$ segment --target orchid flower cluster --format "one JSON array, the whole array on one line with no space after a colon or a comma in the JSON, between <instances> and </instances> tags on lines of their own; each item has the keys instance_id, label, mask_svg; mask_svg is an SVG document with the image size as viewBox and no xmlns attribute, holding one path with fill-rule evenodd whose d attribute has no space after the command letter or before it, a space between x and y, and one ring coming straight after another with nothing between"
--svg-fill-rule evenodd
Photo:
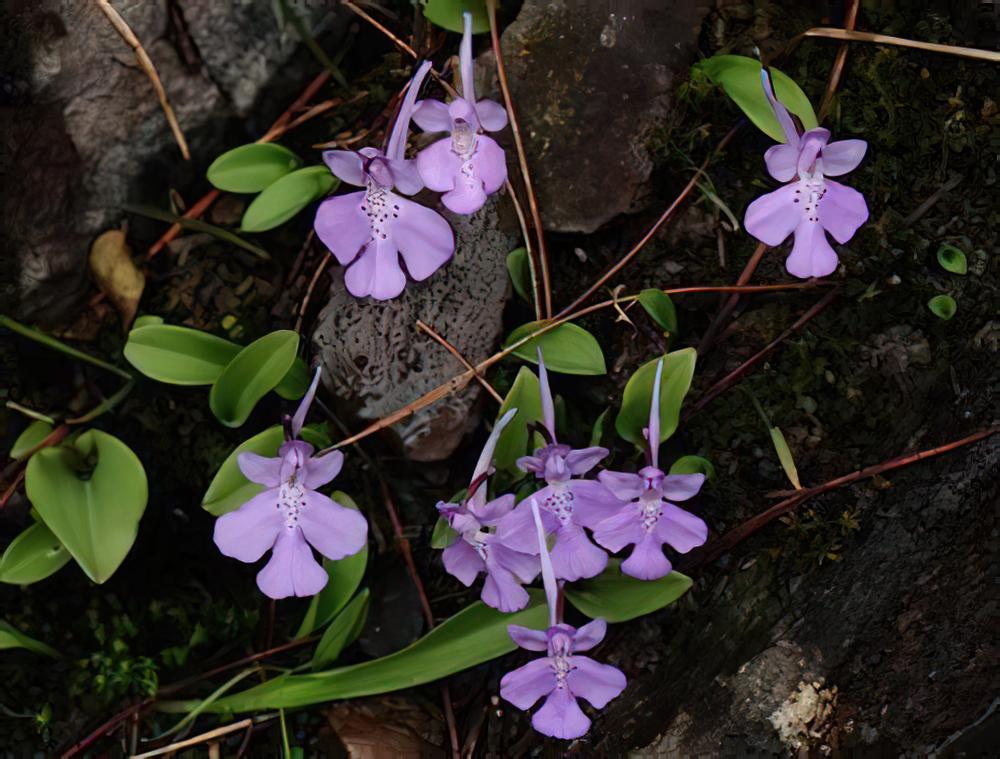
<instances>
[{"instance_id":1,"label":"orchid flower cluster","mask_svg":"<svg viewBox=\"0 0 1000 759\"><path fill-rule=\"evenodd\" d=\"M743 225L750 234L767 245L777 246L794 234L793 248L786 260L786 269L795 277L804 278L827 276L836 270L839 260L827 238L827 232L839 243L845 244L868 219L868 209L863 195L853 189L825 177L844 175L858 167L867 151L867 142L858 139L829 142L831 132L821 126L801 133L788 110L776 97L768 69L762 68L761 75L764 92L786 137L786 143L769 147L764 156L768 171L774 179L786 183L783 187L756 199L747 208Z\"/></svg>"},{"instance_id":2,"label":"orchid flower cluster","mask_svg":"<svg viewBox=\"0 0 1000 759\"><path fill-rule=\"evenodd\" d=\"M316 234L345 268L345 288L354 296L388 300L401 294L409 277L418 282L426 279L451 260L455 250L455 237L447 220L436 211L406 198L426 188L441 193L444 206L456 214L473 215L506 182L507 172L504 150L483 131L499 132L508 124L506 110L491 100L475 100L471 15L466 12L460 55L461 95L448 104L434 100L417 100L419 90L431 68L430 62L422 63L411 81L383 150L367 146L359 151L331 150L322 155L329 169L344 182L365 190L327 199L318 207L314 224ZM414 160L405 157L411 119L425 130L451 133L422 150Z\"/></svg>"}]
</instances>

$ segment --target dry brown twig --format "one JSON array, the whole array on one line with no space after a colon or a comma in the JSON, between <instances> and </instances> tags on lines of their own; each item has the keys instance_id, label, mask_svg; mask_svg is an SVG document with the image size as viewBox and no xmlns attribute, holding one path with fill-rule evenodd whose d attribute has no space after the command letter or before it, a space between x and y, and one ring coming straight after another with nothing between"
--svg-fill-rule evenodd
<instances>
[{"instance_id":1,"label":"dry brown twig","mask_svg":"<svg viewBox=\"0 0 1000 759\"><path fill-rule=\"evenodd\" d=\"M416 323L417 328L424 332L441 345L462 364L465 369L474 373L475 378L496 401L501 404L503 403L503 398L484 377L451 343L423 321L418 319Z\"/></svg>"},{"instance_id":2,"label":"dry brown twig","mask_svg":"<svg viewBox=\"0 0 1000 759\"><path fill-rule=\"evenodd\" d=\"M156 69L141 43L127 23L107 0L96 0L97 5L108 19L116 31L133 50L135 54L140 67L150 80L158 98L166 119L180 150L184 160L190 160L190 152L185 138Z\"/></svg>"}]
</instances>

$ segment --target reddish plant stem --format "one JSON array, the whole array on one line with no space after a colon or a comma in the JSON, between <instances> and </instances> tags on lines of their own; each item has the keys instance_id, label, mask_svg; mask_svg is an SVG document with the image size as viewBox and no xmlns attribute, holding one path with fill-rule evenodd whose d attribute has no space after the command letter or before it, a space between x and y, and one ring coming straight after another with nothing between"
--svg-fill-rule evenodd
<instances>
[{"instance_id":1,"label":"reddish plant stem","mask_svg":"<svg viewBox=\"0 0 1000 759\"><path fill-rule=\"evenodd\" d=\"M0 498L0 510L4 509L11 498L25 478L25 473L26 469L23 468L17 472L15 479Z\"/></svg>"},{"instance_id":2,"label":"reddish plant stem","mask_svg":"<svg viewBox=\"0 0 1000 759\"><path fill-rule=\"evenodd\" d=\"M704 356L712 346L724 322L736 307L739 299L739 294L733 294L728 298L698 345L698 352L700 356ZM739 286L747 285L768 247L765 243L760 242L735 283Z\"/></svg>"},{"instance_id":3,"label":"reddish plant stem","mask_svg":"<svg viewBox=\"0 0 1000 759\"><path fill-rule=\"evenodd\" d=\"M705 406L732 386L790 336L798 331L812 319L824 310L837 295L839 291L839 287L832 290L824 296L788 328L761 350L715 384L701 396L684 418L686 422Z\"/></svg>"},{"instance_id":4,"label":"reddish plant stem","mask_svg":"<svg viewBox=\"0 0 1000 759\"><path fill-rule=\"evenodd\" d=\"M818 120L821 124L825 119L842 75L848 50L848 42L842 42L837 52L836 57L829 76L828 84L822 101L818 116ZM854 31L859 8L860 0L849 0L845 15L844 28L849 31Z\"/></svg>"},{"instance_id":5,"label":"reddish plant stem","mask_svg":"<svg viewBox=\"0 0 1000 759\"><path fill-rule=\"evenodd\" d=\"M788 513L810 498L846 485L946 453L987 438L1000 431L1000 427L995 426L947 444L915 453L903 455L831 480L821 485L803 490L758 514L690 555L682 564L684 569L691 569L703 566L729 551L778 517Z\"/></svg>"},{"instance_id":6,"label":"reddish plant stem","mask_svg":"<svg viewBox=\"0 0 1000 759\"><path fill-rule=\"evenodd\" d=\"M71 746L60 755L61 759L70 759L86 749L102 737L129 719L133 715L138 714L154 702L150 698L132 705L115 715L87 736Z\"/></svg>"},{"instance_id":7,"label":"reddish plant stem","mask_svg":"<svg viewBox=\"0 0 1000 759\"><path fill-rule=\"evenodd\" d=\"M64 423L57 427L36 445L23 454L20 458L9 463L0 474L0 481L5 481L17 472L25 467L28 460L37 452L47 447L59 444L71 431L71 427Z\"/></svg>"}]
</instances>

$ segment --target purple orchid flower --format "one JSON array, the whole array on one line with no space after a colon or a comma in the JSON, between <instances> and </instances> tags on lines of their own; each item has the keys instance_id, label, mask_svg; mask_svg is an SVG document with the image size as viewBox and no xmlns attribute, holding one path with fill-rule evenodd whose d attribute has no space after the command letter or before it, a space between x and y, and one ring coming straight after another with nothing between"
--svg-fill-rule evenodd
<instances>
[{"instance_id":1,"label":"purple orchid flower","mask_svg":"<svg viewBox=\"0 0 1000 759\"><path fill-rule=\"evenodd\" d=\"M583 698L596 708L602 708L623 691L627 683L625 675L615 667L600 663L579 653L593 648L605 637L607 626L603 619L596 619L578 629L558 620L558 591L552 564L546 545L545 530L536 500L532 498L531 505L541 557L542 571L549 609L550 624L547 630L536 630L516 625L508 625L509 636L522 648L533 651L546 651L547 655L508 673L501 679L500 696L522 710L530 709L540 698L545 697L544 705L532 716L532 726L541 734L562 739L574 739L585 735L592 723L579 706L578 699Z\"/></svg>"},{"instance_id":2,"label":"purple orchid flower","mask_svg":"<svg viewBox=\"0 0 1000 759\"><path fill-rule=\"evenodd\" d=\"M344 279L348 292L357 297L371 296L379 301L397 297L406 287L406 273L415 281L424 281L451 259L455 248L454 234L448 222L436 211L402 197L392 189L408 195L418 192L423 186L415 161L405 158L407 135L417 93L431 66L425 61L416 73L400 108L385 151L369 147L358 152L337 150L324 152L324 161L334 174L348 184L365 187L364 191L329 198L320 204L314 222L315 233L346 269ZM400 255L407 272L400 266Z\"/></svg>"},{"instance_id":3,"label":"purple orchid flower","mask_svg":"<svg viewBox=\"0 0 1000 759\"><path fill-rule=\"evenodd\" d=\"M650 408L649 425L643 433L647 437L649 464L636 474L603 470L598 476L600 481L614 496L618 503L616 512L599 522L593 529L595 541L614 553L629 545L635 546L630 555L621 565L622 572L642 580L651 580L666 576L672 568L662 549L664 542L683 554L703 544L707 538L708 528L704 521L677 506L672 502L689 499L699 492L705 478L703 474L668 475L658 468L658 453L660 433L659 401L663 363L662 358L657 366Z\"/></svg>"},{"instance_id":4,"label":"purple orchid flower","mask_svg":"<svg viewBox=\"0 0 1000 759\"><path fill-rule=\"evenodd\" d=\"M419 153L416 162L420 177L429 189L444 193L441 200L448 209L456 213L468 215L478 211L484 204L488 196L501 189L507 177L507 168L503 149L491 138L482 134L483 130L497 132L507 125L507 114L503 107L489 99L475 100L472 48L472 15L464 13L464 32L460 50L460 70L462 95L448 104L435 100L423 100L418 103L412 117L420 127L427 131L448 131L451 135L434 143Z\"/></svg>"},{"instance_id":5,"label":"purple orchid flower","mask_svg":"<svg viewBox=\"0 0 1000 759\"><path fill-rule=\"evenodd\" d=\"M514 495L505 495L488 502L486 481L492 470L491 465L494 451L501 433L517 412L513 407L496 424L483 449L473 475L468 495L462 504L438 503L437 508L460 537L451 545L444 549L442 558L446 570L468 587L473 583L479 574L485 572L486 577L481 596L484 603L503 612L517 611L527 605L530 597L521 584L531 582L538 575L538 560L536 556L518 551L503 544L491 530L514 507Z\"/></svg>"},{"instance_id":6,"label":"purple orchid flower","mask_svg":"<svg viewBox=\"0 0 1000 759\"><path fill-rule=\"evenodd\" d=\"M762 68L763 89L787 138L787 143L773 146L764 155L768 171L775 179L788 184L753 201L746 210L744 225L749 233L762 242L772 246L779 245L794 233L794 243L785 265L790 274L800 278L825 276L836 270L839 259L826 237L827 231L838 243L845 244L868 219L868 209L863 195L854 189L825 178L846 174L858 166L865 155L867 142L857 139L828 142L831 134L826 128L814 128L800 135L789 112L777 99L767 70Z\"/></svg>"},{"instance_id":7,"label":"purple orchid flower","mask_svg":"<svg viewBox=\"0 0 1000 759\"><path fill-rule=\"evenodd\" d=\"M328 573L314 558L312 547L333 561L358 552L367 541L367 522L359 512L342 506L316 490L335 478L342 468L343 454L337 451L321 456L313 456L314 447L298 438L315 394L320 373L318 368L310 387L293 417L285 417L287 439L280 448L277 457L271 458L248 452L239 455L238 463L244 477L267 488L237 509L218 518L214 532L215 543L224 555L249 563L258 561L269 549L272 557L257 576L257 585L265 595L276 599L292 596L311 596L319 592L328 582Z\"/></svg>"},{"instance_id":8,"label":"purple orchid flower","mask_svg":"<svg viewBox=\"0 0 1000 759\"><path fill-rule=\"evenodd\" d=\"M538 349L540 388L544 433L550 442L529 456L518 458L517 467L546 481L546 485L531 497L537 499L542 510L542 520L547 533L555 533L556 540L552 550L552 561L558 578L569 581L596 576L607 566L607 554L592 543L583 528L592 527L606 515L608 509L616 506L617 502L598 481L572 478L586 474L608 455L609 451L601 446L576 449L557 442L554 408L541 349ZM532 539L533 523L530 504L527 498L500 522L497 533L502 542L515 547L535 545Z\"/></svg>"}]
</instances>

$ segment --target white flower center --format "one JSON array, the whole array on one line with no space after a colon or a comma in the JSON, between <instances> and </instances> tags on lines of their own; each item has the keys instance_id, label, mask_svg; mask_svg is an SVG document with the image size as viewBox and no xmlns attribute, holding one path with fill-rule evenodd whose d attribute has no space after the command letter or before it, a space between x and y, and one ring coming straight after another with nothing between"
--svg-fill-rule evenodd
<instances>
[{"instance_id":1,"label":"white flower center","mask_svg":"<svg viewBox=\"0 0 1000 759\"><path fill-rule=\"evenodd\" d=\"M795 191L794 203L802 205L802 215L809 221L818 222L818 206L826 191L825 181L821 171L817 169L812 175L800 177L799 185Z\"/></svg>"},{"instance_id":2,"label":"white flower center","mask_svg":"<svg viewBox=\"0 0 1000 759\"><path fill-rule=\"evenodd\" d=\"M306 490L298 482L294 475L281 484L276 508L280 509L283 515L286 529L293 530L297 527L300 514L307 507L306 496Z\"/></svg>"},{"instance_id":3,"label":"white flower center","mask_svg":"<svg viewBox=\"0 0 1000 759\"><path fill-rule=\"evenodd\" d=\"M371 240L377 241L386 239L391 219L398 218L400 207L395 203L395 199L389 191L370 178L366 186L365 198L362 203L361 210L368 216L371 228Z\"/></svg>"},{"instance_id":4,"label":"white flower center","mask_svg":"<svg viewBox=\"0 0 1000 759\"><path fill-rule=\"evenodd\" d=\"M662 500L654 493L644 493L638 502L641 524L643 528L647 533L653 530L662 514Z\"/></svg>"},{"instance_id":5,"label":"white flower center","mask_svg":"<svg viewBox=\"0 0 1000 759\"><path fill-rule=\"evenodd\" d=\"M567 487L563 487L553 486L553 492L542 502L542 508L549 512L559 520L561 526L565 526L572 521L574 496L571 490Z\"/></svg>"},{"instance_id":6,"label":"white flower center","mask_svg":"<svg viewBox=\"0 0 1000 759\"><path fill-rule=\"evenodd\" d=\"M475 147L476 139L476 132L472 128L470 124L463 119L456 119L453 123L451 138L452 140L452 150L466 161L470 159Z\"/></svg>"}]
</instances>

